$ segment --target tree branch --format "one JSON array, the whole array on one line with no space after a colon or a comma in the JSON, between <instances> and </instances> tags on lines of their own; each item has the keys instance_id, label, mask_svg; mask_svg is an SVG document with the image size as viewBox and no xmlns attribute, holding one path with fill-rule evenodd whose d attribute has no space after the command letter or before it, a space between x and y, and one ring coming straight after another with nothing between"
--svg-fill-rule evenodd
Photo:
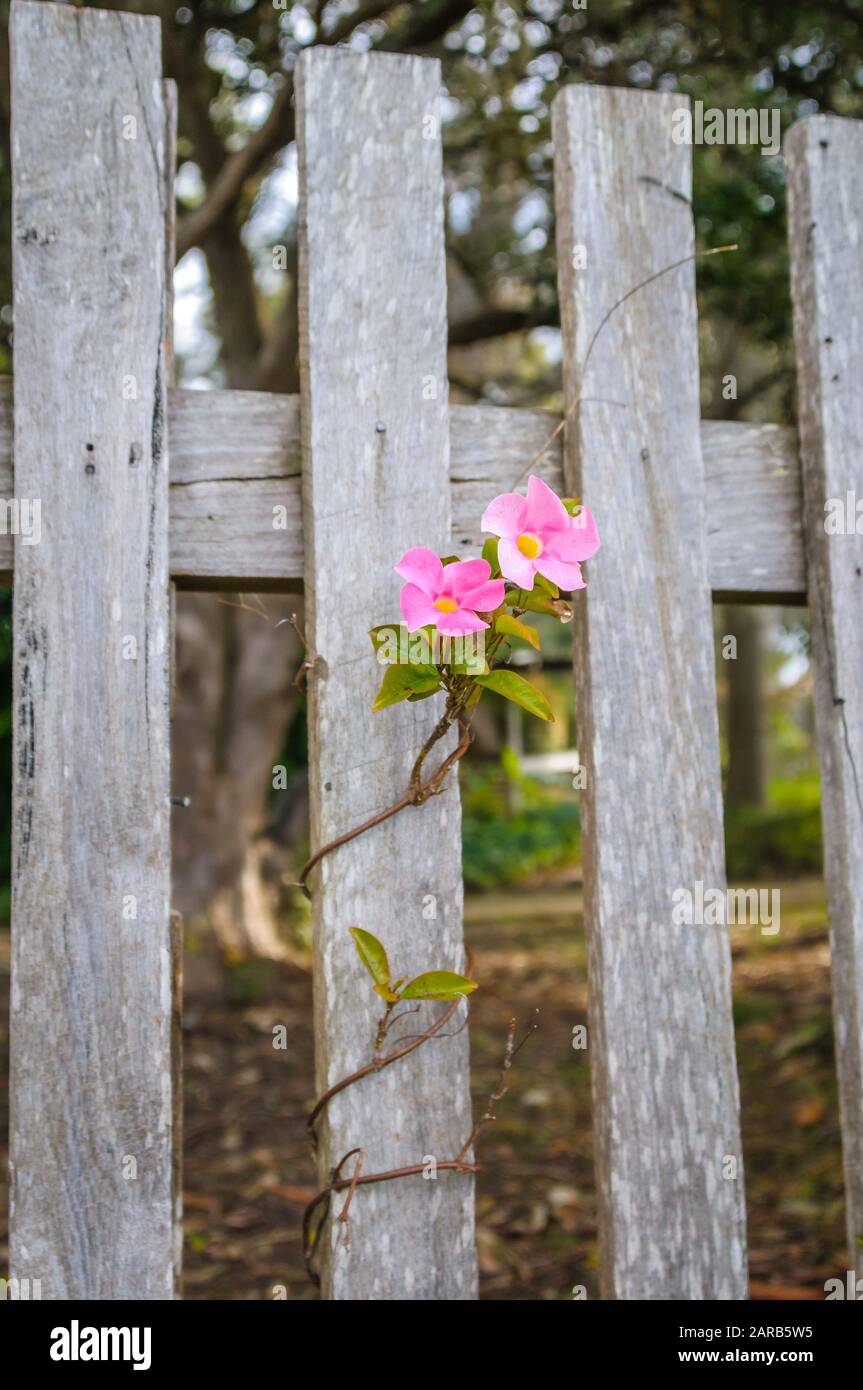
<instances>
[{"instance_id":1,"label":"tree branch","mask_svg":"<svg viewBox=\"0 0 863 1390\"><path fill-rule=\"evenodd\" d=\"M245 183L295 137L292 79L286 77L285 86L278 92L266 121L251 135L242 149L228 156L214 179L202 204L179 220L177 230L177 259L193 246L200 244L240 198ZM372 46L379 51L411 51L424 48L435 42L474 7L470 0L430 0L404 24ZM395 0L367 0L358 9L342 18L330 31L320 34L319 44L331 46L343 42L360 26L384 15L395 7Z\"/></svg>"},{"instance_id":2,"label":"tree branch","mask_svg":"<svg viewBox=\"0 0 863 1390\"><path fill-rule=\"evenodd\" d=\"M227 157L213 181L202 204L181 219L177 228L177 258L205 239L212 229L237 203L246 182L295 137L295 117L293 108L294 80L286 78L284 85L274 99L269 115L260 128L252 134L242 148ZM394 0L368 0L365 4L336 24L332 30L320 36L320 44L335 45L349 37L360 25L380 16L393 7Z\"/></svg>"},{"instance_id":3,"label":"tree branch","mask_svg":"<svg viewBox=\"0 0 863 1390\"><path fill-rule=\"evenodd\" d=\"M558 326L559 318L556 307L550 306L546 309L531 310L486 308L468 318L449 326L449 347L462 346L479 341L542 326Z\"/></svg>"},{"instance_id":4,"label":"tree branch","mask_svg":"<svg viewBox=\"0 0 863 1390\"><path fill-rule=\"evenodd\" d=\"M275 97L269 114L262 126L251 135L244 146L225 160L200 206L183 216L177 224L177 259L181 258L192 247L204 241L218 223L233 209L240 197L246 181L251 177L282 148L295 138L295 123L292 105L293 83L287 82Z\"/></svg>"}]
</instances>

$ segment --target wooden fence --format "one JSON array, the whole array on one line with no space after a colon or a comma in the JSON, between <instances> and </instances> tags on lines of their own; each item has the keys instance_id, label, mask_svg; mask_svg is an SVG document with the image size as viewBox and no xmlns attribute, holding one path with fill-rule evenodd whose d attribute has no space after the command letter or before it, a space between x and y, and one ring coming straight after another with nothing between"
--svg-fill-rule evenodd
<instances>
[{"instance_id":1,"label":"wooden fence","mask_svg":"<svg viewBox=\"0 0 863 1390\"><path fill-rule=\"evenodd\" d=\"M177 1285L181 1229L178 950L170 918L169 738L172 588L305 589L311 654L310 761L313 843L330 839L396 798L435 715L426 702L370 717L376 670L365 629L398 609L393 562L413 543L457 551L477 544L480 512L548 436L549 418L529 411L447 406L443 198L436 61L313 48L299 62L301 398L172 390L170 340L175 96L161 81L159 23L153 18L13 0L11 30L15 387L0 397L1 494L41 501L42 541L0 536L0 568L14 579L14 781L11 1153L11 1274L41 1281L43 1298L173 1298ZM590 1018L604 1297L734 1299L747 1296L743 1175L727 937L723 927L672 925L672 893L697 883L725 887L710 599L811 603L851 1261L863 1257L863 1017L863 691L863 539L825 534L824 499L863 494L863 126L840 118L802 120L786 140L802 440L783 427L700 421L693 264L667 274L625 302L597 342L585 384L587 400L540 470L553 486L590 499L605 541L578 602L574 646L582 759ZM554 106L556 198L566 397L578 392L589 337L609 306L636 283L693 250L690 151L671 139L671 113L682 97L578 85L562 91ZM317 1088L366 1060L367 1005L347 926L372 928L404 970L463 965L459 800L455 781L441 798L357 840L321 864L313 897ZM357 1191L351 1253L332 1234L324 1261L324 1294L337 1299L474 1299L473 1177L447 1172ZM349 1090L329 1107L320 1168L362 1142L370 1170L456 1153L469 1129L468 1043L464 1032Z\"/></svg>"}]
</instances>

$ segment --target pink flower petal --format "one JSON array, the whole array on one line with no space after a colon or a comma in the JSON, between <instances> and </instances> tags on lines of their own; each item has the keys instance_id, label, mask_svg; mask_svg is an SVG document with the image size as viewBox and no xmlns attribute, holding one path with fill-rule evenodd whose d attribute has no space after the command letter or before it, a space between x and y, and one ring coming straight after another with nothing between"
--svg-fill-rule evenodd
<instances>
[{"instance_id":1,"label":"pink flower petal","mask_svg":"<svg viewBox=\"0 0 863 1390\"><path fill-rule=\"evenodd\" d=\"M547 539L544 552L553 558L570 563L587 559L599 548L599 539L593 517L587 511L587 519L582 522L580 517L572 518L570 526L566 531L556 532Z\"/></svg>"},{"instance_id":2,"label":"pink flower petal","mask_svg":"<svg viewBox=\"0 0 863 1390\"><path fill-rule=\"evenodd\" d=\"M467 593L484 585L489 578L490 572L490 565L485 559L478 558L470 560L452 563L444 567L441 592L450 595L461 602Z\"/></svg>"},{"instance_id":3,"label":"pink flower petal","mask_svg":"<svg viewBox=\"0 0 863 1390\"><path fill-rule=\"evenodd\" d=\"M487 505L481 520L481 531L491 532L501 537L517 536L522 529L527 506L526 499L517 493L500 494Z\"/></svg>"},{"instance_id":4,"label":"pink flower petal","mask_svg":"<svg viewBox=\"0 0 863 1390\"><path fill-rule=\"evenodd\" d=\"M532 532L539 533L562 530L569 528L570 518L562 502L543 480L532 474L528 480L527 499L527 508L523 529Z\"/></svg>"},{"instance_id":5,"label":"pink flower petal","mask_svg":"<svg viewBox=\"0 0 863 1390\"><path fill-rule=\"evenodd\" d=\"M586 587L581 572L580 565L576 562L568 562L555 558L546 551L534 562L539 573L563 590L568 591L573 591Z\"/></svg>"},{"instance_id":6,"label":"pink flower petal","mask_svg":"<svg viewBox=\"0 0 863 1390\"><path fill-rule=\"evenodd\" d=\"M485 622L478 618L476 614L465 609L460 609L452 613L439 613L438 618L438 629L440 633L450 636L464 636L487 629L489 625Z\"/></svg>"},{"instance_id":7,"label":"pink flower petal","mask_svg":"<svg viewBox=\"0 0 863 1390\"><path fill-rule=\"evenodd\" d=\"M583 505L578 513L570 520L571 531L579 540L579 552L576 557L579 561L589 559L600 547L600 540L597 527L590 509Z\"/></svg>"},{"instance_id":8,"label":"pink flower petal","mask_svg":"<svg viewBox=\"0 0 863 1390\"><path fill-rule=\"evenodd\" d=\"M409 632L414 632L428 624L434 624L442 615L435 609L433 601L422 589L411 583L406 583L402 588L400 594L400 604L402 613Z\"/></svg>"},{"instance_id":9,"label":"pink flower petal","mask_svg":"<svg viewBox=\"0 0 863 1390\"><path fill-rule=\"evenodd\" d=\"M406 551L399 563L394 567L397 574L417 587L425 594L433 598L441 591L444 568L440 559L432 550L424 547L415 547Z\"/></svg>"},{"instance_id":10,"label":"pink flower petal","mask_svg":"<svg viewBox=\"0 0 863 1390\"><path fill-rule=\"evenodd\" d=\"M506 578L520 587L529 590L533 589L536 562L525 556L519 549L515 541L510 539L501 539L498 549L498 562L502 573Z\"/></svg>"},{"instance_id":11,"label":"pink flower petal","mask_svg":"<svg viewBox=\"0 0 863 1390\"><path fill-rule=\"evenodd\" d=\"M490 612L497 608L503 601L505 590L505 585L503 580L498 579L489 581L478 588L467 593L462 596L461 602L464 607L473 611Z\"/></svg>"},{"instance_id":12,"label":"pink flower petal","mask_svg":"<svg viewBox=\"0 0 863 1390\"><path fill-rule=\"evenodd\" d=\"M579 541L571 530L561 531L549 536L543 550L543 554L551 558L573 564L581 558Z\"/></svg>"}]
</instances>

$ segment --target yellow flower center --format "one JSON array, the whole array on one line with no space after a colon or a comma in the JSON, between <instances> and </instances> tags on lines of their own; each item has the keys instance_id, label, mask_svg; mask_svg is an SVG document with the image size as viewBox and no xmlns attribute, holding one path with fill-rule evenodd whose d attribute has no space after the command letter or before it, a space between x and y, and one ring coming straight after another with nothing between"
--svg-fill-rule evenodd
<instances>
[{"instance_id":1,"label":"yellow flower center","mask_svg":"<svg viewBox=\"0 0 863 1390\"><path fill-rule=\"evenodd\" d=\"M517 546L520 552L526 557L532 559L536 558L539 554L541 550L541 543L537 537L529 533L523 533L518 537Z\"/></svg>"},{"instance_id":2,"label":"yellow flower center","mask_svg":"<svg viewBox=\"0 0 863 1390\"><path fill-rule=\"evenodd\" d=\"M434 607L442 613L452 613L457 611L458 605L451 597L443 596L434 601Z\"/></svg>"}]
</instances>

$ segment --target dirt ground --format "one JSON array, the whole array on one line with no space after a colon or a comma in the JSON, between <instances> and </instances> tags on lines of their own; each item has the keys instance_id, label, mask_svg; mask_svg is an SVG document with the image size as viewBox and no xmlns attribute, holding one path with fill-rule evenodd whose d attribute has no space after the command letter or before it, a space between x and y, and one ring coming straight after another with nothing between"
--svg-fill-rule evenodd
<instances>
[{"instance_id":1,"label":"dirt ground","mask_svg":"<svg viewBox=\"0 0 863 1390\"><path fill-rule=\"evenodd\" d=\"M580 892L574 884L548 883L497 898L485 895L468 900L467 925L481 987L472 1000L471 1027L475 1104L482 1103L497 1080L508 1019L540 1009L540 1027L519 1058L496 1125L484 1133L476 1213L484 1300L568 1300L574 1285L583 1284L595 1298L597 1259L588 1054L572 1049L573 1027L586 1022L586 975ZM185 1297L191 1299L270 1299L281 1285L291 1300L318 1297L303 1269L300 1228L302 1210L316 1188L303 1125L312 1092L311 979L304 969L254 962L224 971L206 950L189 961L185 1019ZM733 942L738 1055L741 1077L752 1293L759 1298L800 1299L823 1297L824 1280L845 1271L841 1161L833 1060L826 916L821 883L805 881L782 886L782 928L777 938L755 937L753 928L735 930ZM0 1067L5 1145L8 1026L8 934L0 938ZM0 1209L0 1270L6 1270L5 1191ZM286 1025L289 1049L274 1051L271 1030Z\"/></svg>"}]
</instances>

